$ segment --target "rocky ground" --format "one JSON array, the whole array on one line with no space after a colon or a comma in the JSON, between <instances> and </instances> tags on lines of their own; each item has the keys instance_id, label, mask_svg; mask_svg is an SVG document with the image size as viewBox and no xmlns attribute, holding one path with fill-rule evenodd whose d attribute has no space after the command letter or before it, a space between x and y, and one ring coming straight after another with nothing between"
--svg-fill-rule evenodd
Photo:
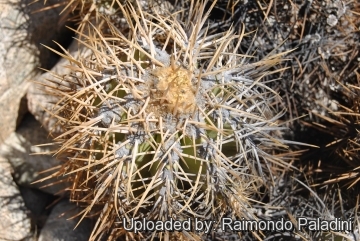
<instances>
[{"instance_id":1,"label":"rocky ground","mask_svg":"<svg viewBox=\"0 0 360 241\"><path fill-rule=\"evenodd\" d=\"M39 78L43 72L40 68L51 69L58 60L57 56L46 50L41 44L57 48L52 39L65 45L71 40L71 33L61 23L60 9L56 8L43 12L34 12L43 8L43 3L28 4L32 1L8 1L0 2L0 108L1 112L0 127L0 240L87 240L91 231L91 224L87 221L79 225L80 231L73 231L78 219L73 217L76 213L76 205L69 203L63 196L64 185L59 179L59 184L44 187L51 182L45 182L33 184L33 182L48 175L38 173L58 165L58 161L50 155L31 155L35 153L52 151L48 146L36 146L51 142L45 127L41 125L29 111L35 104L38 109L31 111L38 113L37 118L45 119L41 103L45 103L33 81ZM59 1L50 1L53 5Z\"/></svg>"},{"instance_id":2,"label":"rocky ground","mask_svg":"<svg viewBox=\"0 0 360 241\"><path fill-rule=\"evenodd\" d=\"M29 5L32 0L9 0L0 2L0 108L1 112L0 125L0 240L78 240L88 240L94 224L89 220L85 220L73 231L79 219L75 214L78 210L75 204L68 202L64 190L68 185L61 179L36 182L48 175L42 171L57 167L61 164L51 155L33 155L52 151L53 146L43 144L52 142L52 137L47 133L54 125L55 120L43 108L51 108L52 102L46 91L52 89L34 83L50 83L45 80L57 78L51 73L38 68L48 69L60 75L64 75L66 61L46 49L43 45L59 50L53 40L68 48L71 53L76 54L77 46L71 43L73 33L63 26L71 24L65 21L63 15L59 15L62 8L52 8L42 11L43 3L39 2ZM271 15L275 10L271 10L267 24L260 25L253 52L260 58L286 39L290 41L281 48L298 47L291 56L297 56L299 65L294 65L279 76L291 80L275 86L288 104L287 119L308 115L304 120L289 123L290 130L287 134L290 139L322 145L321 153L308 152L302 159L301 167L308 176L311 184L311 175L330 171L324 168L324 158L335 156L340 160L348 157L335 152L329 155L326 145L339 139L323 127L328 121L330 129L339 128L334 123L336 118L326 119L342 105L351 107L344 93L338 90L344 82L354 85L358 84L360 56L358 52L359 21L351 19L353 14L360 18L355 11L345 11L348 1L325 1L321 4L317 1L307 1L303 4L298 1L275 1L278 8L288 9L287 14ZM336 202L343 201L350 216L354 216L358 212L356 205L357 184L340 196L339 193L329 192L334 197L330 198L323 194L324 200ZM247 12L247 17L240 17L236 24L250 22L246 31L253 31L256 23L260 18L255 10L257 1L243 1L242 6L234 15ZM304 33L298 30L305 19L299 15L306 16L315 23L311 30ZM287 185L288 197L283 199L296 203L291 195L299 195ZM354 128L350 130L340 125L346 131L358 132L358 122L354 121ZM62 1L48 0L49 5L57 4ZM356 241L360 234L358 228L353 236ZM312 49L305 58L304 52L306 48ZM252 46L250 36L244 43ZM347 190L345 186L340 185L335 188ZM333 177L318 179L326 182ZM264 29L276 29L270 34ZM340 161L325 167L333 165L343 165ZM352 180L358 178L359 173L355 173ZM323 11L327 5L332 11ZM354 134L347 139L355 140ZM268 39L277 39L274 43ZM288 62L282 67L289 67ZM314 20L322 21L322 25ZM323 63L331 63L329 67ZM309 162L315 160L315 164ZM340 76L343 82L339 81Z\"/></svg>"}]
</instances>

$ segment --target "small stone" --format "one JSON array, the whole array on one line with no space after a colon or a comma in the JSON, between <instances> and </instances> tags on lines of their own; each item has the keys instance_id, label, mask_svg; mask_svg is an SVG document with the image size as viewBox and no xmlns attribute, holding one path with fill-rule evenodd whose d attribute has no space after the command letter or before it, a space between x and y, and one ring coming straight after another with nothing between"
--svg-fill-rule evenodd
<instances>
[{"instance_id":1,"label":"small stone","mask_svg":"<svg viewBox=\"0 0 360 241\"><path fill-rule=\"evenodd\" d=\"M34 224L36 224L37 228L42 228L44 225L47 218L49 214L50 209L47 209L47 206L51 204L55 197L52 195L41 191L36 189L20 186L19 187L20 193L23 198L25 205L29 210L31 212L29 215L32 220Z\"/></svg>"},{"instance_id":2,"label":"small stone","mask_svg":"<svg viewBox=\"0 0 360 241\"><path fill-rule=\"evenodd\" d=\"M71 72L70 68L63 67L69 63L65 58L61 58L57 64L51 69L51 72L47 72L37 77L36 80L40 84L34 84L30 85L27 91L26 96L28 103L28 109L31 114L38 120L47 131L52 133L52 135L57 135L61 133L61 129L56 126L57 119L53 116L46 110L50 110L54 107L54 103L58 101L57 97L48 94L46 93L50 91L54 92L51 88L56 86L56 84L50 82L49 80L53 81L57 81L56 75L61 76L65 76ZM74 41L69 48L68 52L73 56L75 56L79 53L78 50L78 44ZM51 87L47 87L43 86L42 84L46 85L51 86Z\"/></svg>"},{"instance_id":3,"label":"small stone","mask_svg":"<svg viewBox=\"0 0 360 241\"><path fill-rule=\"evenodd\" d=\"M31 183L52 174L51 172L40 174L38 173L59 165L59 162L53 157L49 155L33 155L36 153L51 151L51 148L47 146L40 147L35 145L45 144L52 142L51 139L48 139L48 134L32 116L29 114L24 117L23 121L16 132L12 133L4 142L0 147L0 157L8 161L12 166L14 170L14 180L20 185L35 188L40 188L51 183L60 181L60 179L54 179L48 180L34 184ZM42 188L42 190L51 194L57 194L68 186L64 183L55 185L51 185L45 188Z\"/></svg>"},{"instance_id":4,"label":"small stone","mask_svg":"<svg viewBox=\"0 0 360 241\"><path fill-rule=\"evenodd\" d=\"M51 212L45 224L40 233L38 241L88 241L91 233L92 227L91 223L89 219L85 219L74 229L78 222L80 218L70 218L72 217L80 212L76 205L68 202L69 201L62 201L55 206Z\"/></svg>"}]
</instances>

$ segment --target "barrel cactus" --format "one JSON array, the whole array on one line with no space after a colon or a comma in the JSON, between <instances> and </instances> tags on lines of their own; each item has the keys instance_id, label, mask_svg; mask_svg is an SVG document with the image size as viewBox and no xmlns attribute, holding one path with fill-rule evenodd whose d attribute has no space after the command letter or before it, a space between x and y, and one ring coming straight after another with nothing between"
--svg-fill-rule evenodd
<instances>
[{"instance_id":1,"label":"barrel cactus","mask_svg":"<svg viewBox=\"0 0 360 241\"><path fill-rule=\"evenodd\" d=\"M262 78L272 72L270 68L280 62L282 54L273 54L256 63L247 63L248 56L236 54L244 33L237 35L230 29L222 33L216 33L216 25L208 19L209 11L205 10L206 1L191 1L189 11L166 15L142 10L140 4L119 5L121 11L111 16L100 16L97 24L87 23L86 34L80 32L79 44L88 50L76 58L67 53L70 64L71 74L59 77L59 83L52 93L60 99L51 111L64 132L54 140L61 145L56 154L64 163L52 176L66 176L72 184L68 189L72 201L83 207L82 218L90 216L98 218L90 240L99 240L106 237L111 241L121 237L131 240L155 239L166 240L172 239L197 240L207 234L184 229L177 232L151 232L143 230L134 233L127 230L131 220L155 220L164 222L170 219L184 221L189 219L214 220L214 226L223 216L252 219L256 218L251 209L252 198L266 182L271 182L273 173L289 165L284 160L275 156L276 150L287 148L279 133L281 129L278 120L281 115L274 107L279 99L275 91L267 87Z\"/></svg>"}]
</instances>

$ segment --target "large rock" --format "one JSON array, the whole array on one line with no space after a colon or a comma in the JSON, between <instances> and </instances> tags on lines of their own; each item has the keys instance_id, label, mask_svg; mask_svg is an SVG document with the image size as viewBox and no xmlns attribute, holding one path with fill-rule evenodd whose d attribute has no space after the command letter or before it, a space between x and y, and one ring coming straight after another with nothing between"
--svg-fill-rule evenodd
<instances>
[{"instance_id":1,"label":"large rock","mask_svg":"<svg viewBox=\"0 0 360 241\"><path fill-rule=\"evenodd\" d=\"M62 192L68 185L58 178L32 184L34 182L50 175L53 172L40 173L44 171L60 165L60 164L52 155L36 155L36 153L43 153L51 151L55 148L54 147L45 145L46 146L36 146L42 144L51 143L51 138L48 138L48 134L30 114L27 113L17 131L11 134L0 147L0 156L11 164L14 170L14 180L20 185L35 188L40 188L44 191L51 194L61 194ZM53 185L51 184L58 182L60 184Z\"/></svg>"},{"instance_id":2,"label":"large rock","mask_svg":"<svg viewBox=\"0 0 360 241\"><path fill-rule=\"evenodd\" d=\"M39 121L46 130L54 135L54 137L62 131L56 128L56 124L57 120L50 112L58 100L58 98L48 93L55 91L51 88L56 88L56 84L50 81L57 81L59 76L63 76L70 73L70 69L63 67L69 62L62 58L50 71L38 76L35 84L31 85L28 89L26 97L27 97L27 103L29 112ZM75 43L73 43L71 48L75 48Z\"/></svg>"},{"instance_id":3,"label":"large rock","mask_svg":"<svg viewBox=\"0 0 360 241\"><path fill-rule=\"evenodd\" d=\"M22 197L26 206L30 212L29 216L32 220L32 222L34 226L36 225L37 230L41 229L44 225L48 216L50 213L50 207L54 200L58 198L50 194L43 192L39 190L22 186L18 186Z\"/></svg>"},{"instance_id":4,"label":"large rock","mask_svg":"<svg viewBox=\"0 0 360 241\"><path fill-rule=\"evenodd\" d=\"M62 132L56 125L57 119L50 113L53 109L54 105L59 99L55 96L51 94L58 85L53 82L59 82L63 76L67 75L72 71L65 66L69 66L69 62L66 58L61 58L57 64L49 71L41 75L36 78L36 84L30 86L27 92L27 102L29 110L48 132L49 132L55 137ZM69 47L68 51L73 57L77 56L87 50L79 48L77 41L73 41Z\"/></svg>"},{"instance_id":5,"label":"large rock","mask_svg":"<svg viewBox=\"0 0 360 241\"><path fill-rule=\"evenodd\" d=\"M21 240L32 237L31 230L31 221L28 215L28 211L20 194L19 190L13 180L11 173L12 170L10 165L7 161L0 157L0 218L0 240L12 240L14 241Z\"/></svg>"},{"instance_id":6,"label":"large rock","mask_svg":"<svg viewBox=\"0 0 360 241\"><path fill-rule=\"evenodd\" d=\"M35 11L44 8L43 1L34 2L31 0L10 0L8 1L1 1L0 6L0 107L1 112L0 125L0 143L5 140L10 133L16 129L16 125L26 111L26 108L19 107L29 85L28 80L34 76L39 67L50 68L54 65L57 60L52 53L44 48L41 44L49 45L55 48L55 44L51 40L58 40L64 37L64 26L65 22L60 21L63 16L58 16L62 8L51 8L46 11ZM57 0L48 0L48 6L60 2ZM67 37L72 37L67 34Z\"/></svg>"}]
</instances>

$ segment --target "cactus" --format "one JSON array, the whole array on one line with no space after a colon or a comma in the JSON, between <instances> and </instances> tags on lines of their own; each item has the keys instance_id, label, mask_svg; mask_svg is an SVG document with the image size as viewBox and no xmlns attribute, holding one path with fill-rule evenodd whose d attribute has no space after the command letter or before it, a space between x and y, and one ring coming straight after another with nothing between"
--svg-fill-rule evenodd
<instances>
[{"instance_id":1,"label":"cactus","mask_svg":"<svg viewBox=\"0 0 360 241\"><path fill-rule=\"evenodd\" d=\"M63 128L63 134L54 139L61 145L56 154L63 162L63 166L51 177L66 175L73 186L68 188L71 200L84 208L81 214L82 218L89 216L99 216L91 236L91 240L98 240L105 236L110 240L125 236L128 240L158 238L163 241L174 238L190 240L206 234L183 231L179 232L144 232L134 233L125 231L123 220L142 219L165 221L171 219L183 221L192 218L218 220L225 215L237 218L256 218L251 211L252 198L265 183L272 180L272 174L279 169L289 167L288 163L275 155L277 150L282 151L286 146L279 133L282 129L277 122L283 113L276 113L273 105L278 99L276 92L266 86L261 79L270 73L270 68L278 63L284 53L265 57L262 61L252 64L246 64L247 56L237 55L239 44L244 33L237 35L230 29L223 33L212 33L217 26L206 18L216 1L212 3L209 11L205 11L206 2L190 1L189 12L165 15L143 11L139 4L120 6L121 12L114 17L100 16L97 25L88 24L87 34L78 31L80 44L90 50L76 59L69 54L62 55L70 61L72 74L60 78L59 85L54 90L54 95L59 96L59 101L51 111L58 119L58 125Z\"/></svg>"}]
</instances>

